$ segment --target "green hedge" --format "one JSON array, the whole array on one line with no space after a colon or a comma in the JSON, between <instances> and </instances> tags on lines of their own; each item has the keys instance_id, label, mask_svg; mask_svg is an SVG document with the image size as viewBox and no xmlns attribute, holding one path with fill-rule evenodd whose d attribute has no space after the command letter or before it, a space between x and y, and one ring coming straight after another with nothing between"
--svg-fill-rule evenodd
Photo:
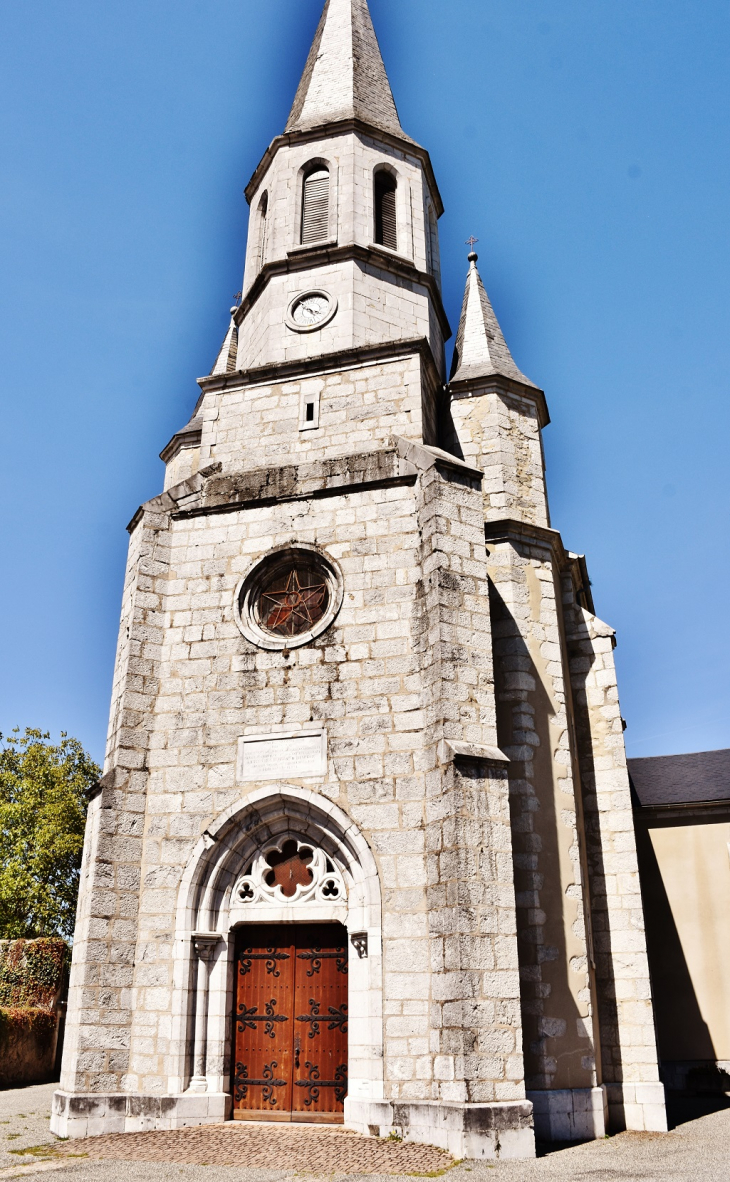
<instances>
[{"instance_id":1,"label":"green hedge","mask_svg":"<svg viewBox=\"0 0 730 1182\"><path fill-rule=\"evenodd\" d=\"M61 938L42 938L33 940L0 940L0 1010L6 1015L33 1010L44 1011L50 1015L61 989L69 958L69 949ZM2 1021L16 1020L5 1017Z\"/></svg>"}]
</instances>

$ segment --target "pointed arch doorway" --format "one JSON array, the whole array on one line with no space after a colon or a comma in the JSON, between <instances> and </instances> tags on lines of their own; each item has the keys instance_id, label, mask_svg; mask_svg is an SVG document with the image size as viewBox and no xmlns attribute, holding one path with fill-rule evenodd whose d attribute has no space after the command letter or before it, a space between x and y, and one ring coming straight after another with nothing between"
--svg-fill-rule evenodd
<instances>
[{"instance_id":1,"label":"pointed arch doorway","mask_svg":"<svg viewBox=\"0 0 730 1182\"><path fill-rule=\"evenodd\" d=\"M233 1119L318 1123L343 1123L348 1081L348 938L346 928L339 923L247 924L236 930L232 1073Z\"/></svg>"}]
</instances>

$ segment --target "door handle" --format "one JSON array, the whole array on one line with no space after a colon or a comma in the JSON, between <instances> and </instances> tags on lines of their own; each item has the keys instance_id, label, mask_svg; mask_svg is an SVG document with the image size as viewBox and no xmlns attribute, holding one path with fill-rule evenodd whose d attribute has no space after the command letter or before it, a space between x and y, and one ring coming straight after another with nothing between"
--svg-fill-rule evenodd
<instances>
[{"instance_id":1,"label":"door handle","mask_svg":"<svg viewBox=\"0 0 730 1182\"><path fill-rule=\"evenodd\" d=\"M300 1052L301 1046L300 1041L300 1037L296 1035L295 1040L295 1048L294 1046L295 1054L294 1065L297 1070L300 1065Z\"/></svg>"}]
</instances>

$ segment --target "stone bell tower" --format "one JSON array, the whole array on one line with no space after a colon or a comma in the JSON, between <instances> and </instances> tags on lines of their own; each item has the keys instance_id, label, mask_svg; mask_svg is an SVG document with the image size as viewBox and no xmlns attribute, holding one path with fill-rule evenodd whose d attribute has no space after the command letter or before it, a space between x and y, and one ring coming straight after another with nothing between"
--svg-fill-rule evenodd
<instances>
[{"instance_id":1,"label":"stone bell tower","mask_svg":"<svg viewBox=\"0 0 730 1182\"><path fill-rule=\"evenodd\" d=\"M459 1157L532 1156L535 1137L602 1136L609 1107L615 1125L658 1128L663 1120L611 631L594 618L584 560L566 551L548 519L540 433L548 421L544 396L513 362L472 259L450 386L445 381L444 342L451 335L441 296L437 223L443 209L429 157L401 128L365 0L327 0L285 132L269 146L246 191L251 217L242 298L191 419L164 449L165 489L133 517L105 769L89 811L61 1086L54 1100L53 1128L68 1136L239 1120L314 1120L444 1145Z\"/></svg>"}]
</instances>

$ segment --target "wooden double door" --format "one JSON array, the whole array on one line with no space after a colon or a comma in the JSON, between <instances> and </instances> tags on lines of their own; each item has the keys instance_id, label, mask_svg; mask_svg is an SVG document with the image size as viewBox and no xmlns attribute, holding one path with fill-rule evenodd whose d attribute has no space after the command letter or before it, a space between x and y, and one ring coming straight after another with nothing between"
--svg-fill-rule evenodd
<instances>
[{"instance_id":1,"label":"wooden double door","mask_svg":"<svg viewBox=\"0 0 730 1182\"><path fill-rule=\"evenodd\" d=\"M342 1123L348 1071L348 1019L347 1010L348 952L347 931L341 924L305 925L247 925L238 932L236 944L233 1078L233 1114L235 1120L267 1120Z\"/></svg>"}]
</instances>

